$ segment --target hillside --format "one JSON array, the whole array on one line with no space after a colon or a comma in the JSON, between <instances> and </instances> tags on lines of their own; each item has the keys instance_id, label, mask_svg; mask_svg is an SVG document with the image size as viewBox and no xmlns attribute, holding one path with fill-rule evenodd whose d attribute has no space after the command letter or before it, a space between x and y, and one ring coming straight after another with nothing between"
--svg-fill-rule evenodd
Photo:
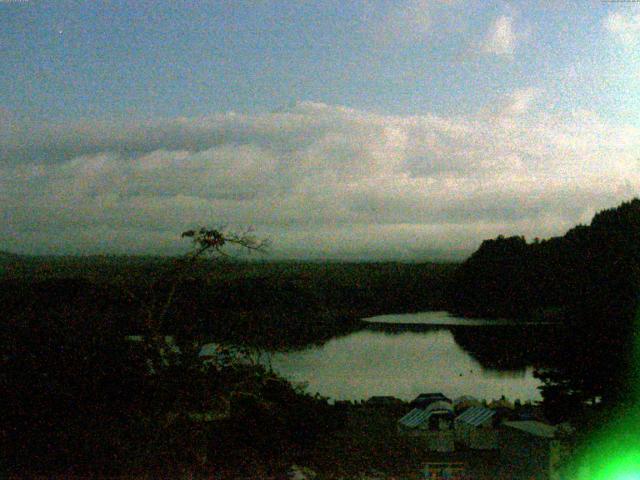
<instances>
[{"instance_id":1,"label":"hillside","mask_svg":"<svg viewBox=\"0 0 640 480\"><path fill-rule=\"evenodd\" d=\"M640 199L634 199L617 207L597 213L589 226L578 225L562 236L527 243L523 236L500 237L484 241L476 252L460 266L454 277L448 296L450 308L460 314L476 317L488 316L493 317L528 318L555 312L606 312L610 315L625 315L634 307L630 302L637 290L640 265Z\"/></svg>"},{"instance_id":2,"label":"hillside","mask_svg":"<svg viewBox=\"0 0 640 480\"><path fill-rule=\"evenodd\" d=\"M579 415L582 407L597 401L612 404L629 401L637 392L633 379L639 375L634 360L635 320L640 289L640 199L633 200L597 213L588 226L578 225L563 236L527 243L524 237L499 238L484 241L480 247L455 273L447 296L450 309L468 316L507 317L525 319L550 319L565 324L571 333L565 341L557 343L550 339L552 368L540 368L536 374L545 382L542 392L546 405L558 419Z\"/></svg>"}]
</instances>

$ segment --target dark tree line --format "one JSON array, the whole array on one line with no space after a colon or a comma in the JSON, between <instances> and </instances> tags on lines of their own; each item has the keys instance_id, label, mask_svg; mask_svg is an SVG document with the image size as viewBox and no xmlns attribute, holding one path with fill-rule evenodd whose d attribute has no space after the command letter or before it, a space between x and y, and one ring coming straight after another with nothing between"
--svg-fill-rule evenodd
<instances>
[{"instance_id":1,"label":"dark tree line","mask_svg":"<svg viewBox=\"0 0 640 480\"><path fill-rule=\"evenodd\" d=\"M589 314L626 315L634 311L640 261L640 199L634 199L617 207L597 213L589 226L580 225L570 230L563 236L527 243L523 236L503 237L484 241L476 252L462 264L455 274L449 294L449 301L452 309L463 315L518 318L535 316L558 311Z\"/></svg>"},{"instance_id":2,"label":"dark tree line","mask_svg":"<svg viewBox=\"0 0 640 480\"><path fill-rule=\"evenodd\" d=\"M255 249L262 245L248 236L234 236L221 231L204 229L184 234L195 241L193 254L180 259L147 284L147 296L117 294L111 297L89 282L77 279L13 284L11 290L0 292L3 308L0 330L0 475L17 475L24 479L36 475L82 476L155 473L158 478L179 478L189 471L216 478L259 478L282 473L318 436L337 427L340 418L330 414L326 400L306 394L252 359L244 349L219 345L213 355L200 355L203 339L197 317L184 315L176 322L174 308L200 255L208 251L217 252L229 243ZM172 340L166 335L168 326L173 326Z\"/></svg>"},{"instance_id":3,"label":"dark tree line","mask_svg":"<svg viewBox=\"0 0 640 480\"><path fill-rule=\"evenodd\" d=\"M567 334L560 338L549 338L550 346L549 352L554 368L540 368L538 374L546 382L542 392L548 405L553 405L560 414L601 398L605 403L630 401L633 395L633 381L634 323L640 290L640 199L633 199L614 208L601 211L594 216L590 225L578 225L563 236L527 243L524 237L501 237L484 241L478 250L462 264L454 276L448 296L451 309L462 315L561 321L567 326Z\"/></svg>"}]
</instances>

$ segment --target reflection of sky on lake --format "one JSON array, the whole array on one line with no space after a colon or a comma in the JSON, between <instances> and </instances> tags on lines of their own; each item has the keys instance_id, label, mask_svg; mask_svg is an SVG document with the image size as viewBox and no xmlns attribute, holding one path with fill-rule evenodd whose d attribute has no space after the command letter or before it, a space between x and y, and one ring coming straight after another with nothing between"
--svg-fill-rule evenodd
<instances>
[{"instance_id":1,"label":"reflection of sky on lake","mask_svg":"<svg viewBox=\"0 0 640 480\"><path fill-rule=\"evenodd\" d=\"M531 366L524 371L500 372L482 369L481 365L456 344L450 331L444 329L426 332L407 332L395 334L365 330L331 340L321 346L290 353L274 353L271 360L274 369L293 382L306 382L310 393L318 392L322 395L335 399L361 399L376 395L390 395L409 400L423 392L439 391L450 397L469 395L479 398L494 399L503 395L511 399L539 399L538 380L533 377Z\"/></svg>"},{"instance_id":2,"label":"reflection of sky on lake","mask_svg":"<svg viewBox=\"0 0 640 480\"><path fill-rule=\"evenodd\" d=\"M424 312L397 314L389 314L362 319L366 322L374 324L411 325L452 326L480 326L541 325L547 322L527 322L520 320L516 321L507 319L480 319L464 318L453 315L446 311L428 311Z\"/></svg>"}]
</instances>

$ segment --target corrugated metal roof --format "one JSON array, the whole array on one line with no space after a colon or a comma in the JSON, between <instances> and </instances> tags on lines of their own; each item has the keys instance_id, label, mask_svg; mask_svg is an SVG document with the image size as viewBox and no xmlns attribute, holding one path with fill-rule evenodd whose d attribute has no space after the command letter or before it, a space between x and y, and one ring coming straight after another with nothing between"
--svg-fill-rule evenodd
<instances>
[{"instance_id":1,"label":"corrugated metal roof","mask_svg":"<svg viewBox=\"0 0 640 480\"><path fill-rule=\"evenodd\" d=\"M547 438L553 438L555 434L556 427L541 422L535 421L507 421L502 424L508 427L514 428L525 432L535 436Z\"/></svg>"},{"instance_id":2,"label":"corrugated metal roof","mask_svg":"<svg viewBox=\"0 0 640 480\"><path fill-rule=\"evenodd\" d=\"M421 409L413 409L407 414L398 421L401 424L407 427L411 428L415 428L427 421L431 413Z\"/></svg>"},{"instance_id":3,"label":"corrugated metal roof","mask_svg":"<svg viewBox=\"0 0 640 480\"><path fill-rule=\"evenodd\" d=\"M455 419L456 422L462 422L474 426L479 426L487 420L495 415L495 411L482 407L470 407Z\"/></svg>"}]
</instances>

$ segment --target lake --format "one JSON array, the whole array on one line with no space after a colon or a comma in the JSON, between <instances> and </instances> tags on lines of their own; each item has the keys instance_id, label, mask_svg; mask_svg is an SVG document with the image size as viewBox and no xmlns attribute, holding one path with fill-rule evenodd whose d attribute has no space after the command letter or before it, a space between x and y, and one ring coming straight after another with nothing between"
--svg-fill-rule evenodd
<instances>
[{"instance_id":1,"label":"lake","mask_svg":"<svg viewBox=\"0 0 640 480\"><path fill-rule=\"evenodd\" d=\"M415 314L386 315L367 319L363 330L332 339L320 346L313 346L300 351L271 353L271 362L274 370L293 382L305 382L309 393L317 393L335 400L354 400L365 399L375 395L390 395L409 401L421 392L439 391L452 398L468 394L477 398L496 399L503 395L510 399L537 400L541 398L538 389L540 382L533 375L533 369L527 357L522 355L523 348L513 344L512 338L530 338L518 330L514 333L513 329L545 327L516 324L512 322L485 320L471 320L452 316L445 312L426 312ZM516 355L515 364L502 364L502 359Z\"/></svg>"}]
</instances>

